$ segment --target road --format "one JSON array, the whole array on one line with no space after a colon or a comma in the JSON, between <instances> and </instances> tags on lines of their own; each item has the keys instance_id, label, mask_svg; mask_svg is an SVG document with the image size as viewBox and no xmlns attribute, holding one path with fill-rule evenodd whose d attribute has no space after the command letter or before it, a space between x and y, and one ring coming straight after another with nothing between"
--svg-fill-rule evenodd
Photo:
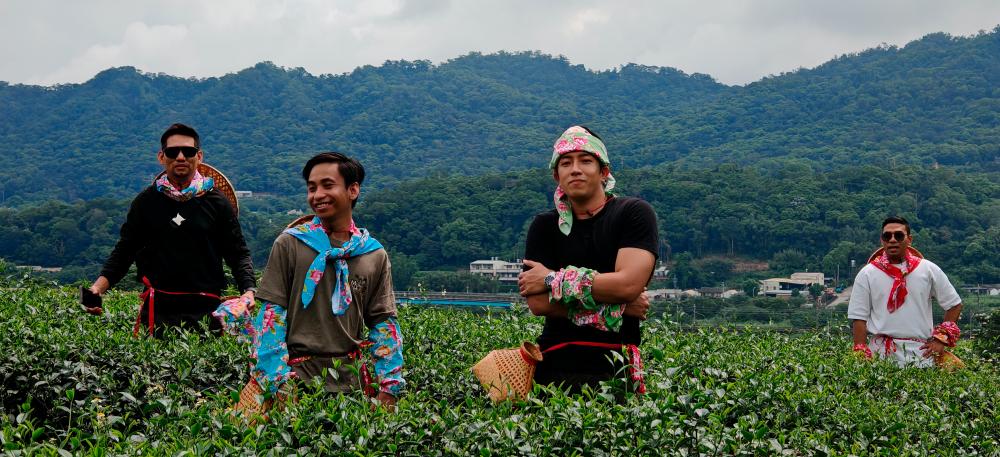
<instances>
[{"instance_id":1,"label":"road","mask_svg":"<svg viewBox=\"0 0 1000 457\"><path fill-rule=\"evenodd\" d=\"M827 307L833 307L839 304L848 302L851 293L852 287L851 285L843 290L840 294L837 294L836 298L827 305Z\"/></svg>"}]
</instances>

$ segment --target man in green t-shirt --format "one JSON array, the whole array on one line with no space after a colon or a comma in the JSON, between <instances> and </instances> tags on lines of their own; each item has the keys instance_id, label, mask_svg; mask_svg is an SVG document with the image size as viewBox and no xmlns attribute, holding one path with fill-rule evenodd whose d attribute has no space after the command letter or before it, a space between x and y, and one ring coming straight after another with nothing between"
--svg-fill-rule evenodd
<instances>
[{"instance_id":1,"label":"man in green t-shirt","mask_svg":"<svg viewBox=\"0 0 1000 457\"><path fill-rule=\"evenodd\" d=\"M308 380L320 375L325 367L331 370L325 381L326 391L346 392L360 385L383 405L393 406L405 384L402 375L402 340L397 319L389 259L381 244L353 222L353 212L364 177L364 169L358 161L338 153L327 152L315 156L307 162L302 172L307 188L307 200L316 215L287 229L275 241L256 296L261 306L251 325L257 361L252 371L255 382L274 392L291 376ZM230 330L246 331L247 322L237 317L246 314L237 304L229 303L216 312ZM360 371L360 381L348 365L360 357L363 348L373 359L374 377L365 366ZM335 359L340 361L339 370L333 371Z\"/></svg>"}]
</instances>

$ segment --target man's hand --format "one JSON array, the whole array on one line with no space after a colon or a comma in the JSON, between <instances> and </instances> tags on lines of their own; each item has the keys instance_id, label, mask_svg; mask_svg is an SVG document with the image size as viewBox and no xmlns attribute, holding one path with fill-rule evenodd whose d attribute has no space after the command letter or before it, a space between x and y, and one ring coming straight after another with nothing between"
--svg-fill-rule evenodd
<instances>
[{"instance_id":1,"label":"man's hand","mask_svg":"<svg viewBox=\"0 0 1000 457\"><path fill-rule=\"evenodd\" d=\"M254 301L252 292L248 292L239 297L227 300L222 302L222 306L227 307L229 312L230 313L235 316L241 316L245 314L249 314L249 310L253 308L255 303Z\"/></svg>"},{"instance_id":2,"label":"man's hand","mask_svg":"<svg viewBox=\"0 0 1000 457\"><path fill-rule=\"evenodd\" d=\"M397 401L396 397L388 393L384 392L379 392L376 398L377 404L373 404L372 407L373 410L380 406L384 408L388 411L393 412L396 410L396 405Z\"/></svg>"},{"instance_id":3,"label":"man's hand","mask_svg":"<svg viewBox=\"0 0 1000 457\"><path fill-rule=\"evenodd\" d=\"M920 348L923 352L923 356L928 358L936 357L942 354L945 349L945 345L939 341L932 338L923 344Z\"/></svg>"},{"instance_id":4,"label":"man's hand","mask_svg":"<svg viewBox=\"0 0 1000 457\"><path fill-rule=\"evenodd\" d=\"M253 309L255 305L255 294L253 290L248 290L242 294L240 298L241 303L246 304L246 310L249 311Z\"/></svg>"},{"instance_id":5,"label":"man's hand","mask_svg":"<svg viewBox=\"0 0 1000 457\"><path fill-rule=\"evenodd\" d=\"M93 293L100 296L110 288L110 283L108 279L103 276L99 276L90 287L89 290Z\"/></svg>"},{"instance_id":6,"label":"man's hand","mask_svg":"<svg viewBox=\"0 0 1000 457\"><path fill-rule=\"evenodd\" d=\"M102 301L100 294L94 292L94 285L89 288L83 287L80 288L80 303L86 312L93 315L99 315L103 314Z\"/></svg>"},{"instance_id":7,"label":"man's hand","mask_svg":"<svg viewBox=\"0 0 1000 457\"><path fill-rule=\"evenodd\" d=\"M641 320L646 320L650 304L647 292L643 291L636 300L626 305L623 314L627 316L635 317Z\"/></svg>"},{"instance_id":8,"label":"man's hand","mask_svg":"<svg viewBox=\"0 0 1000 457\"><path fill-rule=\"evenodd\" d=\"M519 273L518 280L519 294L525 297L549 292L548 286L545 282L545 278L551 271L542 264L531 260L525 259L524 264L528 269Z\"/></svg>"}]
</instances>

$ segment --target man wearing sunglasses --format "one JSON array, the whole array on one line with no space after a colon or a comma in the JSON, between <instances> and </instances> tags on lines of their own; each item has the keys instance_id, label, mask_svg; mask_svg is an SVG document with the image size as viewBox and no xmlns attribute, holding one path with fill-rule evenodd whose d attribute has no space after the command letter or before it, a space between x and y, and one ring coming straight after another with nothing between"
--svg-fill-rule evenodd
<instances>
[{"instance_id":1,"label":"man wearing sunglasses","mask_svg":"<svg viewBox=\"0 0 1000 457\"><path fill-rule=\"evenodd\" d=\"M902 366L930 367L942 356L946 348L954 346L960 336L957 322L962 308L961 299L943 271L934 263L921 257L919 253L910 247L912 240L908 221L901 217L889 217L883 221L881 235L882 253L875 256L858 274L853 285L847 317L852 320L854 350L869 359L875 353ZM945 311L942 323L934 328L931 301L932 296Z\"/></svg>"},{"instance_id":2,"label":"man wearing sunglasses","mask_svg":"<svg viewBox=\"0 0 1000 457\"><path fill-rule=\"evenodd\" d=\"M244 298L250 301L254 300L255 280L250 254L234 211L226 197L214 187L214 179L201 175L197 167L204 157L198 133L185 124L173 124L162 134L157 157L165 172L134 199L120 231L120 239L105 263L99 277L88 290L84 290L84 303L100 303L99 296L122 279L134 261L137 269L137 279L145 285L142 301L134 332L143 327L158 337L165 328L180 326L197 326L206 320L214 331L222 328L218 320L207 318L220 302L219 296L226 287L223 261L228 265ZM97 314L101 308L89 307L88 311Z\"/></svg>"}]
</instances>

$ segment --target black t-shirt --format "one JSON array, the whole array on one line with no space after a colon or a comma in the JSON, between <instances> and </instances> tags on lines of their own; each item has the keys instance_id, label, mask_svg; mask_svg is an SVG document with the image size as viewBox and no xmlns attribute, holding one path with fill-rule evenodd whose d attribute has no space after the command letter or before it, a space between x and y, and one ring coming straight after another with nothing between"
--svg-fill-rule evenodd
<instances>
[{"instance_id":1,"label":"black t-shirt","mask_svg":"<svg viewBox=\"0 0 1000 457\"><path fill-rule=\"evenodd\" d=\"M572 229L568 237L559 231L557 223L558 216L554 209L537 215L527 234L525 259L539 262L554 271L571 265L593 269L600 273L614 272L618 251L623 248L637 248L647 250L657 257L659 240L655 213L649 203L636 198L621 197L611 199L597 215L588 219L574 219ZM544 383L567 378L561 374L574 373L612 374L616 367L605 362L608 353L606 349L569 346L545 354L536 371L536 381ZM537 341L543 350L561 342L581 341L639 345L640 341L639 319L625 316L620 332L601 331L589 326L577 326L567 319L547 317L542 334Z\"/></svg>"}]
</instances>

